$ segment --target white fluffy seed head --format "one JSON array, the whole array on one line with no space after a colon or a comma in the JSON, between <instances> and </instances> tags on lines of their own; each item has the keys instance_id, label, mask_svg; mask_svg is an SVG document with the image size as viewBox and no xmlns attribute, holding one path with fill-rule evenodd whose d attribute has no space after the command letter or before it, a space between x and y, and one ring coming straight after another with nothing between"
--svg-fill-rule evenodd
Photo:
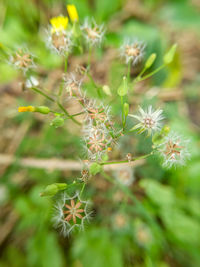
<instances>
[{"instance_id":1,"label":"white fluffy seed head","mask_svg":"<svg viewBox=\"0 0 200 267\"><path fill-rule=\"evenodd\" d=\"M130 61L132 64L132 65L136 65L140 62L142 61L144 54L145 44L136 40L132 41L133 40L126 40L120 48L121 53L121 57L125 59L127 65Z\"/></svg>"},{"instance_id":2,"label":"white fluffy seed head","mask_svg":"<svg viewBox=\"0 0 200 267\"><path fill-rule=\"evenodd\" d=\"M148 135L150 135L155 132L160 130L162 125L160 121L164 119L163 115L162 117L162 113L163 111L161 109L153 110L152 106L150 106L145 110L140 107L139 108L139 113L140 114L136 115L129 114L129 116L134 118L138 120L140 122L131 129L134 130L138 129L139 131L139 133L144 133L142 132L147 131L148 133Z\"/></svg>"},{"instance_id":3,"label":"white fluffy seed head","mask_svg":"<svg viewBox=\"0 0 200 267\"><path fill-rule=\"evenodd\" d=\"M46 39L47 47L53 51L54 52L60 55L65 56L71 52L73 45L72 36L72 32L70 31L56 32L52 33L50 28L48 30L46 33Z\"/></svg>"},{"instance_id":4,"label":"white fluffy seed head","mask_svg":"<svg viewBox=\"0 0 200 267\"><path fill-rule=\"evenodd\" d=\"M189 154L188 148L189 140L187 140L177 134L173 132L166 137L165 138L163 142L159 147L159 152L162 158L164 167L171 168L172 166L185 165L185 161L190 157L190 152Z\"/></svg>"},{"instance_id":5,"label":"white fluffy seed head","mask_svg":"<svg viewBox=\"0 0 200 267\"><path fill-rule=\"evenodd\" d=\"M80 197L79 193L77 193L71 197L65 193L62 193L59 198L56 202L54 206L53 216L52 221L53 223L55 228L60 228L61 232L64 236L65 237L70 234L73 230L78 229L83 231L85 222L87 221L89 222L90 217L92 212L91 212L89 208L90 202L81 200Z\"/></svg>"},{"instance_id":6,"label":"white fluffy seed head","mask_svg":"<svg viewBox=\"0 0 200 267\"><path fill-rule=\"evenodd\" d=\"M115 171L115 177L118 182L126 186L131 186L134 181L134 173L133 168L129 167L124 167L119 170Z\"/></svg>"},{"instance_id":7,"label":"white fluffy seed head","mask_svg":"<svg viewBox=\"0 0 200 267\"><path fill-rule=\"evenodd\" d=\"M86 18L82 26L81 27L82 32L83 30L83 35L88 45L93 46L95 46L100 45L103 39L105 32L104 25L98 25L93 18L92 22L91 20L90 22L88 18Z\"/></svg>"},{"instance_id":8,"label":"white fluffy seed head","mask_svg":"<svg viewBox=\"0 0 200 267\"><path fill-rule=\"evenodd\" d=\"M71 72L71 73L63 75L64 87L65 91L66 90L68 97L73 97L77 98L78 96L78 98L82 96L81 88L82 80L78 79L75 74Z\"/></svg>"},{"instance_id":9,"label":"white fluffy seed head","mask_svg":"<svg viewBox=\"0 0 200 267\"><path fill-rule=\"evenodd\" d=\"M12 65L17 69L21 69L24 73L28 71L28 70L36 67L35 63L34 62L34 56L29 52L27 48L19 48L10 56L9 63Z\"/></svg>"}]
</instances>

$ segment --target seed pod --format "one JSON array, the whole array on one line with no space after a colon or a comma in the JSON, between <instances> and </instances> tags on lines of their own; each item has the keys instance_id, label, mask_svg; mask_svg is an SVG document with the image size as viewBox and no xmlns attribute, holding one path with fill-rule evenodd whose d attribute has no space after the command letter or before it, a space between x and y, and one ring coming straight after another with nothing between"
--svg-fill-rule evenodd
<instances>
[{"instance_id":1,"label":"seed pod","mask_svg":"<svg viewBox=\"0 0 200 267\"><path fill-rule=\"evenodd\" d=\"M35 112L38 112L43 114L47 114L51 111L50 110L47 106L38 106L40 107L35 107Z\"/></svg>"},{"instance_id":2,"label":"seed pod","mask_svg":"<svg viewBox=\"0 0 200 267\"><path fill-rule=\"evenodd\" d=\"M145 69L146 69L150 68L153 64L156 58L156 54L154 53L152 53L148 58L145 64Z\"/></svg>"},{"instance_id":3,"label":"seed pod","mask_svg":"<svg viewBox=\"0 0 200 267\"><path fill-rule=\"evenodd\" d=\"M56 127L54 128L62 127L64 124L64 119L62 117L58 116L55 118L54 118L50 125Z\"/></svg>"},{"instance_id":4,"label":"seed pod","mask_svg":"<svg viewBox=\"0 0 200 267\"><path fill-rule=\"evenodd\" d=\"M173 61L175 54L177 46L177 44L174 44L170 49L164 56L164 62L165 64L169 64Z\"/></svg>"}]
</instances>

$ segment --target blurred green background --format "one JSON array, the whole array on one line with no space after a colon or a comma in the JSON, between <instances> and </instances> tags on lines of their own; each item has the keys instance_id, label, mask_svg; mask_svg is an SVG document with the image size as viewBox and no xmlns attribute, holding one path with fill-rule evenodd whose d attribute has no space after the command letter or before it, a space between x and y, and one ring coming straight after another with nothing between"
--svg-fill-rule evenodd
<instances>
[{"instance_id":1,"label":"blurred green background","mask_svg":"<svg viewBox=\"0 0 200 267\"><path fill-rule=\"evenodd\" d=\"M30 158L34 159L53 158L77 161L84 156L79 130L66 123L65 127L57 129L50 126L51 118L29 114L17 114L18 105L28 105L32 103L45 103L42 98L21 90L22 76L7 63L4 52L8 53L17 47L26 44L30 51L36 55L39 77L48 89L53 91L62 73L62 60L46 48L44 35L49 19L60 14L66 15L66 0L0 0L0 48L1 52L0 71L0 109L1 113L0 122L1 135L0 150L0 266L57 267L71 266L76 267L119 267L123 266L194 267L200 266L200 89L200 2L196 0L85 0L69 1L76 5L81 22L87 16L93 16L98 23L104 23L107 30L103 49L97 49L93 61L93 74L99 83L108 84L115 94L125 70L125 66L119 56L118 48L126 36L135 37L146 42L145 58L155 51L157 59L152 69L161 65L163 54L170 45L177 42L178 48L174 62L166 69L140 85L129 99L133 110L140 103L159 103L164 110L166 117L171 128L183 134L190 142L191 159L184 167L166 170L160 166L158 158L154 157L132 170L135 180L131 190L143 205L160 230L161 235L156 235L154 227L135 209L134 205L121 205L121 196L118 188L110 184L100 176L94 177L88 185L87 194L93 201L94 214L90 224L86 228L84 232L76 233L68 238L63 238L51 223L52 201L38 195L50 183L71 181L80 175L78 171L35 167L26 167L26 162L19 164L20 159ZM143 138L133 135L122 138L118 146L112 153L111 159L125 158L126 153L141 154L148 152L151 144ZM81 62L83 55L73 55L69 61L69 69L72 71L77 62ZM106 103L111 103L113 115L120 116L119 103L106 98ZM132 69L133 76L138 70ZM69 106L73 109L73 103Z\"/></svg>"}]
</instances>

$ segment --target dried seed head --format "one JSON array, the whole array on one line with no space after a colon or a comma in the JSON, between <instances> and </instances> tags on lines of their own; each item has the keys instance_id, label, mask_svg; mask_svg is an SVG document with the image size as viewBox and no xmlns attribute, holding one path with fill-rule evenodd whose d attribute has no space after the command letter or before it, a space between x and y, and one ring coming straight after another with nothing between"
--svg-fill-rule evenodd
<instances>
[{"instance_id":1,"label":"dried seed head","mask_svg":"<svg viewBox=\"0 0 200 267\"><path fill-rule=\"evenodd\" d=\"M48 32L47 41L48 47L58 54L61 55L65 56L70 53L73 46L73 43L71 37L71 32L60 31L56 31L52 33L50 32Z\"/></svg>"},{"instance_id":2,"label":"dried seed head","mask_svg":"<svg viewBox=\"0 0 200 267\"><path fill-rule=\"evenodd\" d=\"M85 183L87 183L89 181L90 177L90 175L89 170L85 169L84 168L81 172L81 176L80 180L84 182Z\"/></svg>"},{"instance_id":3,"label":"dried seed head","mask_svg":"<svg viewBox=\"0 0 200 267\"><path fill-rule=\"evenodd\" d=\"M64 87L66 90L69 97L73 97L78 98L76 97L80 98L82 94L81 91L81 87L82 81L77 79L74 73L69 73L71 74L64 75L63 79L64 81Z\"/></svg>"},{"instance_id":4,"label":"dried seed head","mask_svg":"<svg viewBox=\"0 0 200 267\"><path fill-rule=\"evenodd\" d=\"M145 46L142 42L135 41L133 42L130 40L126 41L125 41L123 45L121 47L121 56L126 59L126 63L127 65L130 61L134 65L138 64L143 58L144 54L144 50Z\"/></svg>"},{"instance_id":5,"label":"dried seed head","mask_svg":"<svg viewBox=\"0 0 200 267\"><path fill-rule=\"evenodd\" d=\"M163 166L166 167L170 168L171 167L174 165L183 165L185 164L185 160L190 157L188 150L188 145L189 141L184 139L176 134L172 132L165 138L163 143L160 146L159 150L163 159Z\"/></svg>"},{"instance_id":6,"label":"dried seed head","mask_svg":"<svg viewBox=\"0 0 200 267\"><path fill-rule=\"evenodd\" d=\"M151 243L153 238L152 235L152 234L148 226L144 223L140 221L136 221L135 226L135 236L138 243L142 246L146 246Z\"/></svg>"},{"instance_id":7,"label":"dried seed head","mask_svg":"<svg viewBox=\"0 0 200 267\"><path fill-rule=\"evenodd\" d=\"M119 170L115 171L115 176L119 183L124 184L122 185L130 186L134 181L134 173L132 168L130 167L124 167Z\"/></svg>"},{"instance_id":8,"label":"dried seed head","mask_svg":"<svg viewBox=\"0 0 200 267\"><path fill-rule=\"evenodd\" d=\"M103 25L97 25L95 21L93 19L90 23L87 18L84 23L81 27L82 31L83 29L83 34L88 44L93 46L94 45L99 45L101 43L105 32L104 27Z\"/></svg>"},{"instance_id":9,"label":"dried seed head","mask_svg":"<svg viewBox=\"0 0 200 267\"><path fill-rule=\"evenodd\" d=\"M61 230L64 236L69 235L70 232L76 228L81 229L79 230L84 230L84 224L85 220L89 221L89 219L91 212L89 212L88 207L89 202L81 200L79 194L76 194L72 197L70 197L64 193L57 202L55 206L55 213L53 218L54 226L57 228L61 227Z\"/></svg>"},{"instance_id":10,"label":"dried seed head","mask_svg":"<svg viewBox=\"0 0 200 267\"><path fill-rule=\"evenodd\" d=\"M114 228L121 229L125 228L127 225L127 219L125 215L121 213L118 213L114 215L113 218L113 224Z\"/></svg>"},{"instance_id":11,"label":"dried seed head","mask_svg":"<svg viewBox=\"0 0 200 267\"><path fill-rule=\"evenodd\" d=\"M129 152L126 156L127 159L130 163L132 159L132 154L130 153Z\"/></svg>"},{"instance_id":12,"label":"dried seed head","mask_svg":"<svg viewBox=\"0 0 200 267\"><path fill-rule=\"evenodd\" d=\"M25 72L30 69L35 67L33 60L33 56L27 51L26 50L18 49L15 54L13 54L10 58L10 63L17 68L23 70Z\"/></svg>"},{"instance_id":13,"label":"dried seed head","mask_svg":"<svg viewBox=\"0 0 200 267\"><path fill-rule=\"evenodd\" d=\"M85 105L86 115L87 113L86 121L92 122L96 124L102 123L107 125L109 122L111 125L110 118L110 114L109 116L110 110L111 109L107 106L104 106L101 102L98 106L95 101L90 101Z\"/></svg>"}]
</instances>

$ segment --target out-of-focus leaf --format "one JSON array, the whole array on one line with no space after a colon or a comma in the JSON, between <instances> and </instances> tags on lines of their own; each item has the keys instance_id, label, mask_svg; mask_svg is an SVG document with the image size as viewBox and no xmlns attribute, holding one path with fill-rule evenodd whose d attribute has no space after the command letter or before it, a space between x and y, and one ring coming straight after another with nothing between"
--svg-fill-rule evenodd
<instances>
[{"instance_id":1,"label":"out-of-focus leaf","mask_svg":"<svg viewBox=\"0 0 200 267\"><path fill-rule=\"evenodd\" d=\"M200 237L200 226L198 222L192 218L185 214L180 210L176 208L174 209L168 208L166 206L164 210L163 208L161 213L162 221L163 219L165 225L172 234L180 241L189 244L200 244L199 235Z\"/></svg>"},{"instance_id":2,"label":"out-of-focus leaf","mask_svg":"<svg viewBox=\"0 0 200 267\"><path fill-rule=\"evenodd\" d=\"M53 267L63 267L63 257L57 241L56 237L54 233L48 232L44 229L41 231L36 232L34 236L30 239L29 239L26 250L27 256L28 265L27 266L33 267L37 266L40 267L44 266Z\"/></svg>"},{"instance_id":3,"label":"out-of-focus leaf","mask_svg":"<svg viewBox=\"0 0 200 267\"><path fill-rule=\"evenodd\" d=\"M160 207L164 207L166 206L168 207L173 205L174 203L175 205L175 197L173 189L171 187L163 185L153 180L149 179L145 179L141 181L140 184L144 189L147 195L156 205Z\"/></svg>"},{"instance_id":4,"label":"out-of-focus leaf","mask_svg":"<svg viewBox=\"0 0 200 267\"><path fill-rule=\"evenodd\" d=\"M108 231L104 229L97 229L93 228L93 229L82 234L81 234L77 237L72 249L72 254L74 259L79 259L79 260L83 266L84 267L92 266L93 267L100 267L104 266L115 267L123 267L120 249L111 241L110 236Z\"/></svg>"},{"instance_id":5,"label":"out-of-focus leaf","mask_svg":"<svg viewBox=\"0 0 200 267\"><path fill-rule=\"evenodd\" d=\"M117 11L120 7L122 3L122 0L108 0L110 1L104 0L97 0L95 1L96 9L96 16L100 21L104 21L110 18L111 15Z\"/></svg>"}]
</instances>

